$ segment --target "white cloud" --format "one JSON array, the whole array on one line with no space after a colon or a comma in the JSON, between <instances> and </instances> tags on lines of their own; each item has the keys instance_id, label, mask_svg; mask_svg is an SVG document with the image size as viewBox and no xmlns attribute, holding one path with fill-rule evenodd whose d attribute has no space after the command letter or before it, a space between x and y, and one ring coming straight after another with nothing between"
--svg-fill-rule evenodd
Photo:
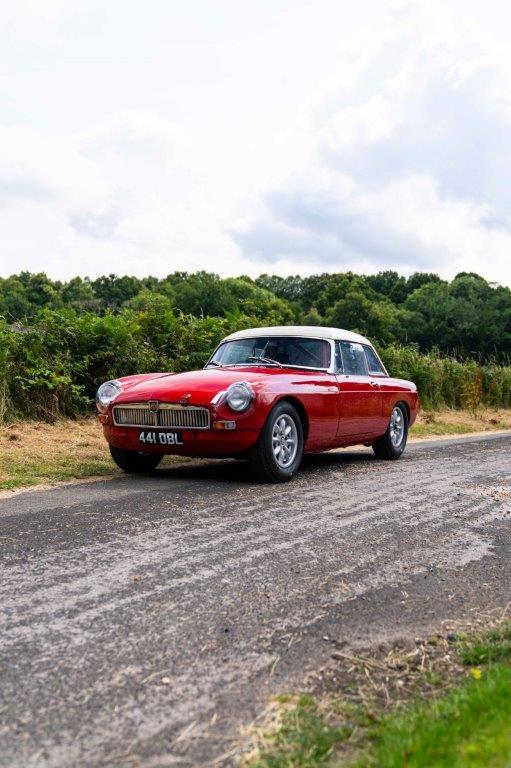
<instances>
[{"instance_id":1,"label":"white cloud","mask_svg":"<svg viewBox=\"0 0 511 768\"><path fill-rule=\"evenodd\" d=\"M333 152L341 153L353 146L368 144L390 138L399 119L396 106L379 94L359 106L348 106L338 111L327 123L320 133L320 140Z\"/></svg>"},{"instance_id":2,"label":"white cloud","mask_svg":"<svg viewBox=\"0 0 511 768\"><path fill-rule=\"evenodd\" d=\"M178 129L159 115L123 110L86 133L76 135L70 139L42 135L30 130L0 132L0 227L10 247L5 253L5 273L23 268L46 269L53 274L96 274L108 271L162 274L177 268L201 269L203 254L210 259L217 252L219 257L235 248L229 237L219 230L216 207L204 195L200 170L193 167L191 148Z\"/></svg>"},{"instance_id":3,"label":"white cloud","mask_svg":"<svg viewBox=\"0 0 511 768\"><path fill-rule=\"evenodd\" d=\"M46 135L24 126L18 127L0 128L0 195L6 203L14 203L16 198L21 197L49 202L53 200L65 205L71 205L81 202L92 202L99 196L105 196L108 187L98 167L79 152L75 142L64 136Z\"/></svg>"},{"instance_id":4,"label":"white cloud","mask_svg":"<svg viewBox=\"0 0 511 768\"><path fill-rule=\"evenodd\" d=\"M469 268L511 285L511 220L511 56L507 43L508 11L492 0L483 8L474 0L396 2L319 0L314 4L264 0L235 7L223 0L213 6L201 0L180 7L154 0L150 13L133 0L112 2L8 1L0 25L6 43L0 73L0 273L44 269L57 278L113 271L163 275L174 269L211 269L225 274L353 269L372 271L383 268L439 270L444 276Z\"/></svg>"},{"instance_id":5,"label":"white cloud","mask_svg":"<svg viewBox=\"0 0 511 768\"><path fill-rule=\"evenodd\" d=\"M281 262L298 261L306 266L320 262L324 269L368 269L393 268L408 272L418 269L437 270L447 277L467 268L511 284L511 189L508 182L511 172L510 95L508 73L461 29L452 31L425 24L421 14L408 18L357 60L357 78L339 84L336 98L332 81L317 131L316 158L298 179L295 174L265 196L264 214L255 216L249 226L234 233L240 247L256 261L269 256L278 271Z\"/></svg>"}]
</instances>

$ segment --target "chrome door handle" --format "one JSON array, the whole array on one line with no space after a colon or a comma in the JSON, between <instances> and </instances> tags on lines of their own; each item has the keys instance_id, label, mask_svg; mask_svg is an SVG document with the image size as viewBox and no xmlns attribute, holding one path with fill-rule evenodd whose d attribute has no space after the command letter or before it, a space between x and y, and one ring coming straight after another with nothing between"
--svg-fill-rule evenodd
<instances>
[{"instance_id":1,"label":"chrome door handle","mask_svg":"<svg viewBox=\"0 0 511 768\"><path fill-rule=\"evenodd\" d=\"M375 382L371 382L371 386L376 389L380 389L380 387L379 383Z\"/></svg>"}]
</instances>

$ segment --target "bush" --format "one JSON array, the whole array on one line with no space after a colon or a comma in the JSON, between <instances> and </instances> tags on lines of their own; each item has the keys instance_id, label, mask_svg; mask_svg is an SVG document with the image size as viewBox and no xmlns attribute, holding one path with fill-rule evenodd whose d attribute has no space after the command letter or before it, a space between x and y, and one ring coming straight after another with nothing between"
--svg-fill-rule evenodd
<instances>
[{"instance_id":1,"label":"bush","mask_svg":"<svg viewBox=\"0 0 511 768\"><path fill-rule=\"evenodd\" d=\"M0 333L0 342L2 346L2 356L0 364L2 385L2 416L12 415L36 418L44 420L53 420L59 415L73 416L88 406L82 385L73 374L69 344L69 339L65 339L65 332L48 334L43 328L33 328L13 331L8 329L4 325Z\"/></svg>"},{"instance_id":2,"label":"bush","mask_svg":"<svg viewBox=\"0 0 511 768\"><path fill-rule=\"evenodd\" d=\"M0 420L11 416L53 420L60 415L74 416L91 409L97 388L101 382L137 372L168 371L182 371L203 366L220 340L234 330L259 324L255 318L242 315L233 315L227 318L213 317L176 316L168 308L163 311L159 302L141 311L125 309L119 314L78 313L72 310L42 310L30 327L9 328L2 320L0 327Z\"/></svg>"},{"instance_id":3,"label":"bush","mask_svg":"<svg viewBox=\"0 0 511 768\"><path fill-rule=\"evenodd\" d=\"M10 327L0 319L0 420L13 416L51 420L61 415L74 416L91 409L96 389L102 381L138 372L163 371L182 371L202 367L220 340L234 330L261 325L276 325L282 318L271 307L269 316L263 318L237 312L227 313L225 317L175 314L170 305L162 296L145 296L144 301L115 313L98 314L70 309L41 309L29 326ZM391 375L414 381L418 387L423 407L428 409L444 407L476 409L480 405L511 407L511 367L490 363L482 365L473 360L462 361L433 352L421 354L417 346L389 345L381 349L381 355Z\"/></svg>"},{"instance_id":4,"label":"bush","mask_svg":"<svg viewBox=\"0 0 511 768\"><path fill-rule=\"evenodd\" d=\"M500 366L492 363L483 365L473 360L460 361L450 357L442 356L436 351L421 355L416 345L402 346L392 345L379 350L382 358L391 375L414 381L418 387L422 408L435 409L444 407L476 409L481 404L494 407L511 407L511 366Z\"/></svg>"}]
</instances>

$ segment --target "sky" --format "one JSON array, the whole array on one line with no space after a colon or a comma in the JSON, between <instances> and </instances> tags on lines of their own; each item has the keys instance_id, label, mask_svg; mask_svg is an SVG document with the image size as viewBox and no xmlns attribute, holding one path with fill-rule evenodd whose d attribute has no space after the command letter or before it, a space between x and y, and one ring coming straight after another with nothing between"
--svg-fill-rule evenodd
<instances>
[{"instance_id":1,"label":"sky","mask_svg":"<svg viewBox=\"0 0 511 768\"><path fill-rule=\"evenodd\" d=\"M508 42L511 8L501 0L423 1L395 0L230 0L144 0L0 0L0 276L25 270L42 271L57 279L110 273L163 276L173 271L203 269L225 275L272 273L284 275L351 270L370 274L388 268L407 275L415 271L434 271L449 279L460 271L475 271L493 281L511 286L511 47Z\"/></svg>"}]
</instances>

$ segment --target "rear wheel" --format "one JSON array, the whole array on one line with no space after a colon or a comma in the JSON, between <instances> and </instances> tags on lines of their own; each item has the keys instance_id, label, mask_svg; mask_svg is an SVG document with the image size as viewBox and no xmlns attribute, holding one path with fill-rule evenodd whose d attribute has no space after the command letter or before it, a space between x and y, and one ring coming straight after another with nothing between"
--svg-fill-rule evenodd
<instances>
[{"instance_id":1,"label":"rear wheel","mask_svg":"<svg viewBox=\"0 0 511 768\"><path fill-rule=\"evenodd\" d=\"M285 482L291 479L296 473L300 465L303 453L303 431L300 418L296 410L289 402L284 401L277 404L272 410L260 434L257 442L248 455L250 467L255 476L263 482L276 483Z\"/></svg>"},{"instance_id":2,"label":"rear wheel","mask_svg":"<svg viewBox=\"0 0 511 768\"><path fill-rule=\"evenodd\" d=\"M118 467L128 473L135 473L139 474L148 473L155 469L162 459L164 454L150 454L118 448L113 446L109 446L111 455Z\"/></svg>"},{"instance_id":3,"label":"rear wheel","mask_svg":"<svg viewBox=\"0 0 511 768\"><path fill-rule=\"evenodd\" d=\"M384 435L372 444L373 451L378 458L388 460L394 460L399 458L403 452L406 445L408 433L408 419L406 407L401 402L394 406L389 424Z\"/></svg>"}]
</instances>

